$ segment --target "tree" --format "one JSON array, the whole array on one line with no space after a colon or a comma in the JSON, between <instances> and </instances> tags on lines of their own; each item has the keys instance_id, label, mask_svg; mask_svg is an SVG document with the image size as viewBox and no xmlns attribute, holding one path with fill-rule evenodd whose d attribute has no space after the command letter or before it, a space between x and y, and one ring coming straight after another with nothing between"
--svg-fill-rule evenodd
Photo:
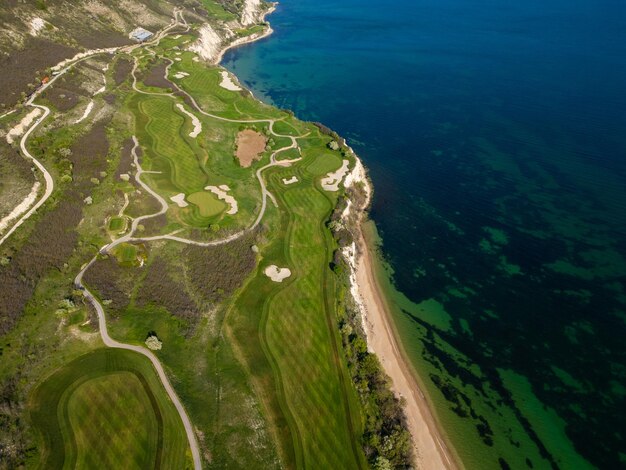
<instances>
[{"instance_id":1,"label":"tree","mask_svg":"<svg viewBox=\"0 0 626 470\"><path fill-rule=\"evenodd\" d=\"M162 348L162 343L158 338L156 335L149 335L145 342L146 346L151 350L161 350Z\"/></svg>"},{"instance_id":2,"label":"tree","mask_svg":"<svg viewBox=\"0 0 626 470\"><path fill-rule=\"evenodd\" d=\"M390 461L385 458L381 456L379 456L376 460L373 467L374 470L393 470L393 467Z\"/></svg>"}]
</instances>

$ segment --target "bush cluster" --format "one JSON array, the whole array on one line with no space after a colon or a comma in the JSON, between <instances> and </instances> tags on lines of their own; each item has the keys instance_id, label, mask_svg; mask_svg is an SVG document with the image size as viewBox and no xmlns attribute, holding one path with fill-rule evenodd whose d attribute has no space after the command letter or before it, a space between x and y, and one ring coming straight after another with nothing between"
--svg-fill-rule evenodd
<instances>
[{"instance_id":1,"label":"bush cluster","mask_svg":"<svg viewBox=\"0 0 626 470\"><path fill-rule=\"evenodd\" d=\"M256 256L252 249L257 235L255 231L225 245L210 247L200 247L192 245L188 245L183 252L189 280L191 284L207 306L211 306L232 294L250 274L256 265Z\"/></svg>"},{"instance_id":2,"label":"bush cluster","mask_svg":"<svg viewBox=\"0 0 626 470\"><path fill-rule=\"evenodd\" d=\"M186 334L192 331L200 316L201 311L194 300L192 299L184 285L175 279L170 273L172 267L163 257L156 257L153 262L148 265L146 274L140 289L138 289L135 300L136 306L143 307L150 305L161 306L168 310L169 313L184 320L187 326Z\"/></svg>"},{"instance_id":3,"label":"bush cluster","mask_svg":"<svg viewBox=\"0 0 626 470\"><path fill-rule=\"evenodd\" d=\"M49 270L54 269L63 270L65 262L71 255L79 239L75 229L82 217L82 200L78 194L73 191L68 191L56 207L44 215L37 223L32 233L21 249L8 258L6 263L0 266L0 337L10 331L23 312L39 281Z\"/></svg>"},{"instance_id":4,"label":"bush cluster","mask_svg":"<svg viewBox=\"0 0 626 470\"><path fill-rule=\"evenodd\" d=\"M339 248L335 251L332 268L339 279L338 286L338 315L342 341L352 380L360 399L364 416L364 430L362 442L365 453L372 468L379 470L386 469L403 469L411 467L411 439L407 427L402 405L391 390L391 383L376 356L368 351L365 335L362 329L359 310L349 292L349 267L340 249L353 243L359 219L353 215L344 220L342 216L349 201L357 207L362 208L365 202L358 187L340 198L327 223Z\"/></svg>"}]
</instances>

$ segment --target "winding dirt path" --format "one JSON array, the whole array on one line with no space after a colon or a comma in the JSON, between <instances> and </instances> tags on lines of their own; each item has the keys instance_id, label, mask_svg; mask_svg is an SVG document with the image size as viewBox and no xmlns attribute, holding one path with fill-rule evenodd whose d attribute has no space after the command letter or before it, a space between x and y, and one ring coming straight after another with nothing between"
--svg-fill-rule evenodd
<instances>
[{"instance_id":1,"label":"winding dirt path","mask_svg":"<svg viewBox=\"0 0 626 470\"><path fill-rule=\"evenodd\" d=\"M138 141L134 135L132 153L136 168L135 179L139 185L157 200L162 207L155 213L141 216L132 220L130 231L126 234L101 248L98 253L106 253L121 243L135 241L152 241L165 239L200 246L214 246L229 243L257 227L265 214L268 197L276 204L275 198L267 189L262 173L267 169L274 166L288 166L302 158L277 161L276 157L279 153L298 147L297 139L307 136L298 136L282 135L273 130L276 119L239 120L226 118L208 113L201 109L193 97L174 84L177 89L188 97L198 112L210 118L233 123L268 123L270 133L276 137L290 138L291 144L275 151L271 154L270 163L257 170L256 175L260 185L262 196L261 208L252 226L219 240L200 242L176 236L176 232L170 234L152 237L138 238L133 237L140 223L145 220L164 214L168 209L167 201L140 179L142 174L153 173L142 169L137 155ZM175 407L183 423L192 455L195 470L202 470L202 464L198 442L190 419L182 403L170 382L161 363L154 353L144 347L120 342L109 336L106 320L106 314L102 305L94 295L83 285L83 276L97 261L97 254L83 267L74 279L75 286L83 292L84 296L94 308L97 314L100 334L103 342L107 347L118 348L133 351L146 357L150 360L160 379L164 388ZM174 9L174 18L168 26L155 35L154 40L141 44L121 47L105 51L96 50L69 63L48 82L37 90L25 104L45 111L21 138L20 147L25 156L32 160L35 165L43 174L46 186L43 196L11 228L0 240L0 245L47 201L54 189L54 180L48 171L28 150L26 144L33 131L52 113L48 107L34 103L35 99L61 76L77 64L96 55L113 51L132 52L135 48L144 47L154 54L148 46L156 44L173 28L183 25L189 27L181 11ZM132 87L136 92L144 94L167 95L175 99L172 93L154 93L141 90L137 87L136 69L138 64L136 57L132 72ZM165 79L173 62L170 60L165 72ZM9 115L11 111L1 116Z\"/></svg>"},{"instance_id":2,"label":"winding dirt path","mask_svg":"<svg viewBox=\"0 0 626 470\"><path fill-rule=\"evenodd\" d=\"M94 256L81 270L74 280L75 286L83 291L85 297L93 306L98 316L100 334L106 346L134 351L148 358L155 369L168 395L175 407L184 425L191 452L195 470L202 470L202 464L198 442L191 422L187 413L171 384L158 358L150 351L143 347L119 342L109 337L106 321L106 316L102 305L82 283L82 279L85 273L96 261L98 256ZM75 65L96 55L108 52L101 50L96 50L71 62L49 81L38 89L25 104L45 111L23 136L20 142L20 149L26 157L32 160L35 165L43 174L46 186L43 196L22 216L0 240L0 246L20 226L46 202L54 190L54 180L46 169L27 149L27 140L38 126L52 113L48 107L34 103L35 99L46 89ZM172 29L181 25L189 27L181 12L175 8L173 19L169 26L158 32L153 40L146 43L129 46L122 46L108 51L121 51L130 52L139 47L145 47L158 42ZM158 216L167 210L167 203L155 192L141 181L140 177L142 172L141 167L137 165L136 179L141 186L158 200L162 206L161 210L155 214L139 217L133 220L130 234L134 233L139 223L147 218ZM135 146L132 151L137 164L136 150L138 143L134 137ZM4 117L12 112L1 115Z\"/></svg>"},{"instance_id":3,"label":"winding dirt path","mask_svg":"<svg viewBox=\"0 0 626 470\"><path fill-rule=\"evenodd\" d=\"M31 160L38 169L43 175L45 183L45 188L44 193L40 199L24 214L14 224L3 236L0 240L0 246L33 214L45 203L52 193L54 188L54 182L52 176L46 169L28 150L26 146L27 140L33 132L50 113L50 109L45 106L31 103L34 97L27 102L27 105L37 108L42 109L44 112L27 131L23 136L20 142L20 148L24 156Z\"/></svg>"},{"instance_id":4,"label":"winding dirt path","mask_svg":"<svg viewBox=\"0 0 626 470\"><path fill-rule=\"evenodd\" d=\"M28 150L26 144L28 139L36 128L50 115L51 111L47 106L36 104L33 102L44 91L69 70L77 64L97 55L112 51L121 51L130 52L139 47L148 47L149 45L156 44L172 29L181 25L189 26L180 11L176 9L174 11L174 18L170 24L162 30L156 34L153 40L145 43L128 46L122 46L105 50L100 49L88 51L81 57L69 63L46 83L36 90L26 102L26 106L42 109L44 112L32 125L24 134L20 142L20 148L24 156L31 160L38 169L43 175L45 183L45 188L44 193L41 197L22 217L18 219L10 229L4 234L0 240L0 246L29 218L46 202L51 195L54 189L54 181L51 175L46 169L41 162L34 157ZM3 114L0 119L15 112L15 109Z\"/></svg>"}]
</instances>

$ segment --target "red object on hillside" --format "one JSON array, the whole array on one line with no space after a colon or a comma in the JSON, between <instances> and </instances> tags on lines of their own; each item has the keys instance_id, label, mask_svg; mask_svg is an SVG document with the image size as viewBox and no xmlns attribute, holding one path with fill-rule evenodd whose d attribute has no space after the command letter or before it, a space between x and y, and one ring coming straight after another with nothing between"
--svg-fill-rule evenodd
<instances>
[{"instance_id":1,"label":"red object on hillside","mask_svg":"<svg viewBox=\"0 0 626 470\"><path fill-rule=\"evenodd\" d=\"M47 76L43 78L41 82L43 84L45 84L51 79Z\"/></svg>"}]
</instances>

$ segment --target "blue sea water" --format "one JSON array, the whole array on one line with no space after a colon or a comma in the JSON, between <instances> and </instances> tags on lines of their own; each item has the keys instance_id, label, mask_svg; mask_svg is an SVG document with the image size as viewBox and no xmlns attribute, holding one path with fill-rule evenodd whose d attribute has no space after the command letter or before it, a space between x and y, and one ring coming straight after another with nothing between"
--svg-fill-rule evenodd
<instances>
[{"instance_id":1,"label":"blue sea water","mask_svg":"<svg viewBox=\"0 0 626 470\"><path fill-rule=\"evenodd\" d=\"M626 468L626 121L626 2L615 0L533 0L522 2L486 0L399 0L384 2L369 0L284 0L269 19L275 31L269 39L229 52L222 62L263 100L294 111L300 118L322 122L347 138L370 171L376 192L371 213L382 237L384 257L393 271L394 286L413 303L398 309L397 317L406 347L431 394L441 421L463 461L471 468Z\"/></svg>"}]
</instances>

